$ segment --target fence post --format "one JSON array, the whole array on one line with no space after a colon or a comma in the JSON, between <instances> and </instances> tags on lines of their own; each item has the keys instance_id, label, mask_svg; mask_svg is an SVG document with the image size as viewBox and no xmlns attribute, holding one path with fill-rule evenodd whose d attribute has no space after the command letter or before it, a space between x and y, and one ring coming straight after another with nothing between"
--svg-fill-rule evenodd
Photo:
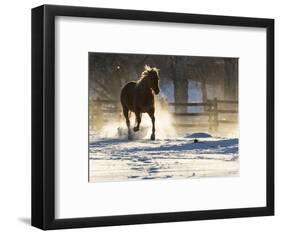
<instances>
[{"instance_id":1,"label":"fence post","mask_svg":"<svg viewBox=\"0 0 281 235\"><path fill-rule=\"evenodd\" d=\"M102 106L101 108L102 104L102 103L99 98L98 98L95 103L96 103L96 126L98 130L102 127L103 123L103 117Z\"/></svg>"},{"instance_id":2,"label":"fence post","mask_svg":"<svg viewBox=\"0 0 281 235\"><path fill-rule=\"evenodd\" d=\"M211 100L208 99L207 101L208 115L209 113L208 117L209 127L209 131L212 131L212 104Z\"/></svg>"},{"instance_id":3,"label":"fence post","mask_svg":"<svg viewBox=\"0 0 281 235\"><path fill-rule=\"evenodd\" d=\"M92 99L89 98L88 101L88 119L89 131L92 131L93 127L93 114L92 107L93 103Z\"/></svg>"},{"instance_id":4,"label":"fence post","mask_svg":"<svg viewBox=\"0 0 281 235\"><path fill-rule=\"evenodd\" d=\"M219 125L218 120L218 102L216 96L214 99L214 104L213 102L214 106L214 113L213 111L214 119L214 130L217 131L218 129L218 123Z\"/></svg>"}]
</instances>

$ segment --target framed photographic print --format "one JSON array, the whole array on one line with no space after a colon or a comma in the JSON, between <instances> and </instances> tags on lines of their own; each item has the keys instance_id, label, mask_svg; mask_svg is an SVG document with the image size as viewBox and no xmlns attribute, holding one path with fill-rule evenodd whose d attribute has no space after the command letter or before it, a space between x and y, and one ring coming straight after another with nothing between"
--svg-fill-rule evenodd
<instances>
[{"instance_id":1,"label":"framed photographic print","mask_svg":"<svg viewBox=\"0 0 281 235\"><path fill-rule=\"evenodd\" d=\"M274 215L274 19L268 19L144 11L45 5L32 9L32 225L42 229L54 229L167 222Z\"/></svg>"}]
</instances>

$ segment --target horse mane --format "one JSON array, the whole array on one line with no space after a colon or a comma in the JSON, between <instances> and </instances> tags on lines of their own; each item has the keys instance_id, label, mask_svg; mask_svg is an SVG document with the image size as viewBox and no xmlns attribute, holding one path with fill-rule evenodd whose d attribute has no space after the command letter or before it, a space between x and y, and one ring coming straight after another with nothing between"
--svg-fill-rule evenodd
<instances>
[{"instance_id":1,"label":"horse mane","mask_svg":"<svg viewBox=\"0 0 281 235\"><path fill-rule=\"evenodd\" d=\"M144 68L144 70L141 74L141 76L139 80L140 81L144 78L149 76L151 74L156 73L159 78L159 71L161 70L155 67L152 67L148 65L145 65Z\"/></svg>"}]
</instances>

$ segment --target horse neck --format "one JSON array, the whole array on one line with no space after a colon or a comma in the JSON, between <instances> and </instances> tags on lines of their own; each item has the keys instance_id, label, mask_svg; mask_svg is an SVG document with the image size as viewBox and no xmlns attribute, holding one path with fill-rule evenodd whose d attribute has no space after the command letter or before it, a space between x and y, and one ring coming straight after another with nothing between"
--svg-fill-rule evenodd
<instances>
[{"instance_id":1,"label":"horse neck","mask_svg":"<svg viewBox=\"0 0 281 235\"><path fill-rule=\"evenodd\" d=\"M149 94L152 93L151 88L149 86L147 79L150 79L147 77L146 77L142 78L142 79L138 81L138 86L141 90L142 88L146 94L149 93Z\"/></svg>"}]
</instances>

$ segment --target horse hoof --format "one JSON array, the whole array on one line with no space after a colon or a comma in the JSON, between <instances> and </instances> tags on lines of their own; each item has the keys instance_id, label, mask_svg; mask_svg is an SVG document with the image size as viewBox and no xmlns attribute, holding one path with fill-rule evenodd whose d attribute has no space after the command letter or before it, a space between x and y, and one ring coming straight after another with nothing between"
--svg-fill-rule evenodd
<instances>
[{"instance_id":1,"label":"horse hoof","mask_svg":"<svg viewBox=\"0 0 281 235\"><path fill-rule=\"evenodd\" d=\"M128 135L128 140L132 140L132 138L133 140L132 135Z\"/></svg>"},{"instance_id":2,"label":"horse hoof","mask_svg":"<svg viewBox=\"0 0 281 235\"><path fill-rule=\"evenodd\" d=\"M136 132L140 130L139 129L138 127L134 127L133 129L135 133Z\"/></svg>"},{"instance_id":3,"label":"horse hoof","mask_svg":"<svg viewBox=\"0 0 281 235\"><path fill-rule=\"evenodd\" d=\"M153 140L155 140L155 136L156 135L152 134L150 139Z\"/></svg>"}]
</instances>

